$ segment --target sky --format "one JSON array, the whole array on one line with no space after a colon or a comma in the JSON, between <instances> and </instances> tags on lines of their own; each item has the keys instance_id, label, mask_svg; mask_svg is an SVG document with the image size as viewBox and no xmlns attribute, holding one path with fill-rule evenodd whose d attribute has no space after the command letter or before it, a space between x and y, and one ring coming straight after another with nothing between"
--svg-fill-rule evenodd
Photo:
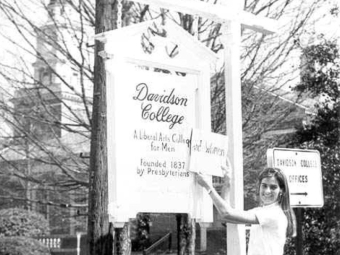
<instances>
[{"instance_id":1,"label":"sky","mask_svg":"<svg viewBox=\"0 0 340 255\"><path fill-rule=\"evenodd\" d=\"M28 58L31 63L33 61L33 57L25 53L25 51L14 45L10 40L17 43L24 42L22 38L15 28L14 28L12 23L8 19L4 13L0 9L0 21L1 19L0 28L0 38L2 46L0 50L0 64L7 64L12 65L16 63L18 57L23 57ZM22 7L28 12L33 19L39 21L41 15L37 15L38 8L29 8L29 6L23 5ZM30 1L26 2L27 5ZM31 40L33 41L33 37Z\"/></svg>"},{"instance_id":2,"label":"sky","mask_svg":"<svg viewBox=\"0 0 340 255\"><path fill-rule=\"evenodd\" d=\"M319 12L317 20L315 20L314 25L314 31L318 34L324 33L328 38L338 38L340 35L340 12L338 17L332 16L327 12L325 10L333 6L337 6L340 7L340 0L326 0L323 4L324 8L319 8L318 12ZM29 18L31 18L36 22L42 24L46 21L46 14L42 8L40 2L43 2L44 4L48 4L49 0L11 0L9 1L17 2L19 7L20 5L26 13L24 14L29 14ZM9 36L15 40L20 40L20 36L15 32L10 23L6 21L4 14L0 10L0 39L2 33ZM0 51L0 55L1 59L7 59L9 58L4 58L6 50L10 50L13 51L13 48L11 44L6 42L2 38L2 46ZM309 34L313 32L313 30L309 31L306 31L306 41L309 36Z\"/></svg>"},{"instance_id":3,"label":"sky","mask_svg":"<svg viewBox=\"0 0 340 255\"><path fill-rule=\"evenodd\" d=\"M307 37L309 36L314 37L309 43L314 43L313 39L317 41L316 39L318 39L313 35L319 35L323 34L325 39L332 40L338 40L339 46L340 44L340 39L339 41L340 35L340 1L338 0L330 0L328 1L327 1L323 4L324 8L319 8L317 11L317 16L313 23L313 26L310 31L307 31ZM331 15L328 11L335 7L339 8L335 15ZM307 40L306 44L308 44Z\"/></svg>"}]
</instances>

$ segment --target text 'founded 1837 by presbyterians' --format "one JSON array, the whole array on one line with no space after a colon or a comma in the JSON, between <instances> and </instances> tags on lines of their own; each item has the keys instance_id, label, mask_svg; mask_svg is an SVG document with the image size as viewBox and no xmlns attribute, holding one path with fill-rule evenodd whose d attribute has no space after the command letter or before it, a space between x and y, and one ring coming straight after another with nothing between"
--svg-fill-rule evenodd
<instances>
[{"instance_id":1,"label":"text 'founded 1837 by presbyterians'","mask_svg":"<svg viewBox=\"0 0 340 255\"><path fill-rule=\"evenodd\" d=\"M185 168L186 163L183 161L178 161L170 160L172 161L168 162L165 160L154 160L142 158L141 157L139 166L137 168L137 175L141 177L145 175L150 175L166 177L189 177L189 172L186 171Z\"/></svg>"}]
</instances>

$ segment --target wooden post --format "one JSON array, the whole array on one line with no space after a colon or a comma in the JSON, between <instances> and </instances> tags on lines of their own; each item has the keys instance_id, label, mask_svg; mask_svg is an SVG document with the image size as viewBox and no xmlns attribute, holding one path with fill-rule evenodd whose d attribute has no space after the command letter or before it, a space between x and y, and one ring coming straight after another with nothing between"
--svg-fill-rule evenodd
<instances>
[{"instance_id":1,"label":"wooden post","mask_svg":"<svg viewBox=\"0 0 340 255\"><path fill-rule=\"evenodd\" d=\"M94 83L92 121L91 126L92 130L91 139L90 165L89 178L89 197L88 220L88 250L90 255L112 255L113 251L112 236L110 232L109 222L107 208L108 210L108 189L107 166L107 148L106 117L106 73L104 60L97 54L104 49L104 43L97 40L95 44ZM96 0L96 9L95 34L110 30L115 29L115 15L114 0Z\"/></svg>"},{"instance_id":2,"label":"wooden post","mask_svg":"<svg viewBox=\"0 0 340 255\"><path fill-rule=\"evenodd\" d=\"M195 253L195 242L196 234L195 236L196 228L195 226L196 222L195 220L190 218L188 214L176 214L177 230L177 250L178 250L177 254L180 255L194 255Z\"/></svg>"},{"instance_id":3,"label":"wooden post","mask_svg":"<svg viewBox=\"0 0 340 255\"><path fill-rule=\"evenodd\" d=\"M178 221L177 223L179 228L178 229L178 254L181 255L185 255L187 254L188 238L188 218L186 214L180 214L179 218L178 216Z\"/></svg>"},{"instance_id":4,"label":"wooden post","mask_svg":"<svg viewBox=\"0 0 340 255\"><path fill-rule=\"evenodd\" d=\"M242 115L241 84L240 71L241 73L240 58L241 30L241 24L236 21L226 21L222 27L222 33L225 56L225 80L226 116L228 143L228 156L234 171L231 185L230 202L232 207L243 210L244 199L243 190L243 157L242 134ZM246 255L245 234L245 225L227 224L227 254L232 255ZM235 7L236 11L243 9L243 1L239 1L239 3L235 3Z\"/></svg>"},{"instance_id":5,"label":"wooden post","mask_svg":"<svg viewBox=\"0 0 340 255\"><path fill-rule=\"evenodd\" d=\"M178 255L186 255L187 245L187 240L188 242L187 235L187 215L183 214L179 214L181 215L178 217L179 222L178 223L179 229L178 236Z\"/></svg>"},{"instance_id":6,"label":"wooden post","mask_svg":"<svg viewBox=\"0 0 340 255\"><path fill-rule=\"evenodd\" d=\"M130 223L125 223L123 227L123 228L116 229L116 234L117 240L116 244L117 250L117 255L129 255L131 254L132 246L130 238Z\"/></svg>"},{"instance_id":7,"label":"wooden post","mask_svg":"<svg viewBox=\"0 0 340 255\"><path fill-rule=\"evenodd\" d=\"M176 214L177 231L177 255L180 255L181 243L181 232L182 218L182 214Z\"/></svg>"},{"instance_id":8,"label":"wooden post","mask_svg":"<svg viewBox=\"0 0 340 255\"><path fill-rule=\"evenodd\" d=\"M195 255L195 250L196 232L196 220L192 218L188 217L189 234L188 239L189 237L188 244L188 254L191 255Z\"/></svg>"}]
</instances>

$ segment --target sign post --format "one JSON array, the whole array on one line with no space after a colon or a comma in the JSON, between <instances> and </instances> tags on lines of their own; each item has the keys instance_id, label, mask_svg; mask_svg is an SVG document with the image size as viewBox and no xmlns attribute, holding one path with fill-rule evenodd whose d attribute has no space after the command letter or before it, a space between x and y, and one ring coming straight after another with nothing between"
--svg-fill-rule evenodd
<instances>
[{"instance_id":1,"label":"sign post","mask_svg":"<svg viewBox=\"0 0 340 255\"><path fill-rule=\"evenodd\" d=\"M227 20L222 27L222 42L224 47L225 79L226 120L227 125L228 147L231 149L228 151L228 155L233 170L234 168L233 178L231 182L230 203L233 207L242 210L244 209L243 175L243 156L242 133L242 107L241 84L241 66L240 62L241 32L241 22L238 20ZM237 224L227 224L227 254L246 254L245 231L245 226ZM243 1L238 1L238 3L233 3L233 11L237 13L241 12L243 7ZM225 6L232 1L221 1Z\"/></svg>"},{"instance_id":2,"label":"sign post","mask_svg":"<svg viewBox=\"0 0 340 255\"><path fill-rule=\"evenodd\" d=\"M109 209L116 222L125 221L135 213L140 201L143 197L139 195L139 200L131 194L130 190L123 190L132 179L140 178L139 183L145 181L144 186L132 194L139 194L143 190L145 197L152 196L153 202L162 200L161 194L172 194L171 201L183 201L175 205L185 204L183 198L195 193L205 203L211 202L206 194L198 190L193 193L188 192L187 186L195 187L192 178L188 178L177 168L181 165L166 159L152 161L156 154L167 149L169 154L179 151L176 146L169 146L170 142L177 143L172 140L173 132L178 134L180 127L199 128L210 132L210 107L205 104L210 101L210 86L206 86L210 81L209 65L215 58L200 47L196 47L201 43L195 42L188 46L188 33L176 34L171 41L167 41L168 33L181 32L179 29L165 28L166 33L158 33L165 38L154 38L153 29L142 24L135 25L107 33L97 35L96 39L106 42L105 51L100 54L107 60L107 78L110 82L107 93L108 97L108 152L114 154L108 156L109 175L114 183L109 188ZM231 204L238 209L243 209L243 182L242 135L240 61L241 26L264 33L272 33L276 31L276 21L251 14L243 11L243 1L235 5L229 1L223 5L213 4L195 0L135 0L135 1L212 20L223 25L223 34L222 38L225 49L225 72L227 136L231 138L228 142L228 155L235 173L232 181ZM198 92L190 85L185 88L193 93L195 100L186 93L170 85L160 86L151 86L151 81L125 79L138 71L136 67L140 68L140 72L156 69L164 70L183 75L188 80L187 84L196 84L189 79L197 80ZM245 230L243 225L228 224L228 232L227 245L228 254L245 255ZM175 113L166 110L166 97L170 97L172 93L177 96L178 102L194 104L194 116L201 115L205 117L190 120L191 113L183 115L179 112ZM124 113L129 110L124 105L123 97L118 93L122 86L126 88L125 99L133 102L134 108L139 110L142 117L146 123L132 130L132 119L126 117ZM182 184L178 187L164 185L158 182L159 186L147 185L160 175L168 170L180 172ZM147 126L156 119L162 119L157 125L156 131L170 128L172 130L163 134L161 142L159 132L150 132ZM211 219L211 213L200 211L193 205L190 211L197 214L202 221ZM152 150L148 152L144 150L138 161L130 152L137 152L132 144ZM133 42L140 42L140 38L145 39L146 45L151 38L157 41L143 47L144 53ZM183 58L164 53L171 52L178 47ZM199 52L185 54L193 45ZM109 169L126 169L125 175ZM187 56L201 56L196 60L188 61ZM172 212L183 212L183 208L178 207ZM142 36L134 29L144 29ZM154 91L144 97L148 88ZM125 63L129 63L130 67L124 69ZM189 107L182 105L189 113ZM153 210L146 206L145 210ZM134 65L135 69L128 71ZM153 101L150 106L147 101ZM123 202L128 200L130 204ZM162 110L153 111L157 108ZM191 67L201 65L197 68Z\"/></svg>"}]
</instances>

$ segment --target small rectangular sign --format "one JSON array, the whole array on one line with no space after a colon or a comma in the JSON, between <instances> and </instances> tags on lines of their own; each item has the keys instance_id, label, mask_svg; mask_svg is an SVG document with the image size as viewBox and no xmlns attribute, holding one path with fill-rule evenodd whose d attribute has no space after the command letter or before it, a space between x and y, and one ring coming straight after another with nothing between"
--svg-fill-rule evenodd
<instances>
[{"instance_id":1,"label":"small rectangular sign","mask_svg":"<svg viewBox=\"0 0 340 255\"><path fill-rule=\"evenodd\" d=\"M223 176L223 173L221 167L226 165L226 160L228 148L228 143L227 136L215 133L203 131L197 129L193 129L191 135L191 147L189 153L190 154L189 161L189 166L188 170L194 172L200 172L208 175L215 176Z\"/></svg>"},{"instance_id":2,"label":"small rectangular sign","mask_svg":"<svg viewBox=\"0 0 340 255\"><path fill-rule=\"evenodd\" d=\"M267 154L267 158L268 166L278 168L282 170L286 174L289 186L291 206L296 207L322 207L324 203L321 166L321 161L319 152L315 150L304 150L280 148L274 148L272 149L268 149Z\"/></svg>"}]
</instances>

